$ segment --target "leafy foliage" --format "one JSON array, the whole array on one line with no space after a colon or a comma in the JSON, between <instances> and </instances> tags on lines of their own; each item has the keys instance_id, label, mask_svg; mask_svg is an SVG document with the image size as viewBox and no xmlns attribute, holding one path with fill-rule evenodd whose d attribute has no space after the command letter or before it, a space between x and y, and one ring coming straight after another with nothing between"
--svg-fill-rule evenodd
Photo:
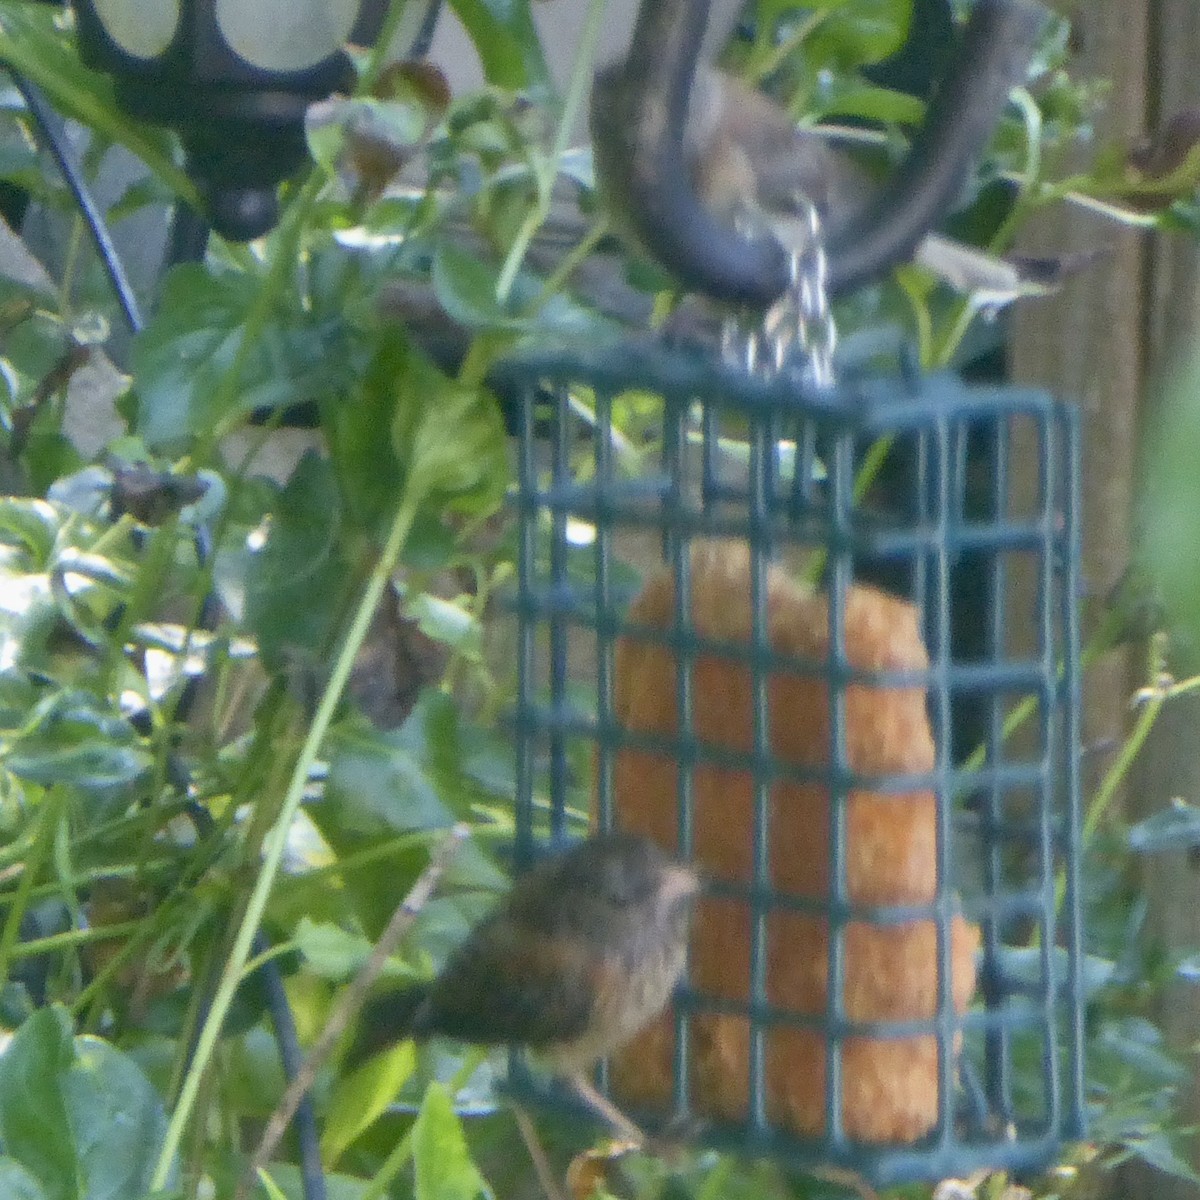
<instances>
[{"instance_id":1,"label":"leafy foliage","mask_svg":"<svg viewBox=\"0 0 1200 1200\"><path fill-rule=\"evenodd\" d=\"M306 1045L446 829L466 819L477 833L386 969L391 978L426 978L505 884L490 847L510 833L514 764L496 719L513 688L493 596L510 572L513 547L496 529L510 474L502 408L488 381L494 360L522 338L601 337L617 327L575 278L573 254L599 238L589 156L565 144L589 68L587 39L564 104L556 99L528 0L452 0L488 76L484 90L456 97L427 65L379 72L367 61L359 94L315 111L308 130L315 165L307 181L289 187L282 224L252 250L214 242L204 263L171 270L130 353L122 432L87 464L65 433L67 386L93 346L106 343L120 319L73 215L70 260L53 283L0 281L0 548L0 977L0 1011L17 1032L0 1061L0 1194L20 1200L163 1196L203 1180L225 1195L243 1167L249 1128L277 1104L283 1080L249 934L266 931ZM486 1066L404 1046L357 1069L328 1066L315 1087L331 1196L475 1200L515 1157ZM1200 160L1101 146L1087 171L1064 175L1065 153L1087 142L1099 88L1069 75L1067 23L1051 25L1022 104L1011 109L955 223L964 237L1002 254L1022 221L1042 206L1083 202L1130 223L1193 226ZM1157 971L1125 916L1127 843L1091 843L1093 956L1089 961L1097 1153L1112 1161L1131 1155L1186 1176L1170 1120L1180 1071L1145 1014L1178 963ZM861 138L887 154L923 115L923 102L867 78L909 34L912 0L757 0L726 59L803 119L870 121ZM175 197L197 200L173 140L116 107L111 81L80 64L68 20L45 5L0 0L0 60L22 71L91 132L90 171L119 143L149 168L109 209L110 222ZM847 342L899 323L916 338L925 366L950 365L965 353L985 299L954 293L911 266L842 305L838 320ZM635 1162L645 1195L786 1195L797 1185L774 1168L705 1155L676 1167ZM382 592L414 685L383 721L345 681ZM8 98L0 110L0 176L70 216L72 201L31 150L27 114ZM317 434L288 468L258 475L252 449L302 405ZM616 399L622 469L636 474L660 434L640 397ZM578 198L577 224L556 260L531 253L557 188ZM1198 821L1184 808L1128 834L1138 852L1194 845ZM451 350L396 317L395 295L407 287L427 292ZM300 1196L296 1163L274 1161L259 1194ZM625 274L660 309L670 301L662 275L634 261ZM394 172L414 162L426 168L426 189L391 187ZM1189 576L1171 583L1172 598L1200 595ZM582 552L569 569L594 570Z\"/></svg>"}]
</instances>

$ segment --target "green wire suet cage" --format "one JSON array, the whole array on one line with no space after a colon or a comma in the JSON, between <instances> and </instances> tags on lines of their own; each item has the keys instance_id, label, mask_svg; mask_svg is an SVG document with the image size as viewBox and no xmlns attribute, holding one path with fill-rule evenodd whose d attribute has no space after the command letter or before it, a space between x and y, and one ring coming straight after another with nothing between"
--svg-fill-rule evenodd
<instances>
[{"instance_id":1,"label":"green wire suet cage","mask_svg":"<svg viewBox=\"0 0 1200 1200\"><path fill-rule=\"evenodd\" d=\"M627 344L605 350L527 355L509 362L505 379L517 411L519 571L512 599L518 632L517 863L593 826L637 825L703 866L708 882L693 936L691 971L663 1027L599 1080L635 1120L694 1128L702 1145L854 1170L877 1185L964 1176L983 1166L1026 1172L1046 1165L1083 1127L1078 741L1078 434L1072 409L1033 389L967 386L954 375L845 378L830 392L782 376L771 381L655 347ZM916 659L867 663L855 647L857 598L870 594L909 629ZM871 886L916 853L928 894L881 900ZM702 564L734 579L732 599L701 614ZM862 997L921 993L922 1015L882 1016ZM641 721L628 697L633 663L645 668L638 686L670 721ZM924 1116L871 1126L889 1103L904 1111L920 1076ZM922 812L914 842L886 843L894 814ZM787 592L812 628L789 642L788 614L772 607ZM966 611L976 635L963 634L962 577L981 581ZM929 760L905 767L904 753L928 736ZM905 696L912 737L888 705ZM780 751L802 726L809 749ZM718 1067L704 1057L729 1032ZM652 587L668 606L649 619ZM882 486L887 471L898 469L904 488ZM892 954L911 935L925 950ZM901 758L875 752L894 742Z\"/></svg>"}]
</instances>

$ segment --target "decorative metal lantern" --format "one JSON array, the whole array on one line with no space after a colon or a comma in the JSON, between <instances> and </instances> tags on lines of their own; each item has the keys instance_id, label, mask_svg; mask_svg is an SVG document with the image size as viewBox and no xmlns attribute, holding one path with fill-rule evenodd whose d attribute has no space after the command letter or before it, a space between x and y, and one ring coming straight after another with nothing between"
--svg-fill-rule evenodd
<instances>
[{"instance_id":1,"label":"decorative metal lantern","mask_svg":"<svg viewBox=\"0 0 1200 1200\"><path fill-rule=\"evenodd\" d=\"M225 237L244 241L268 231L278 218L276 186L307 162L303 119L306 106L353 82L353 70L343 48L350 39L366 44L377 37L387 5L375 0L276 0L250 4L229 0L75 0L80 51L87 64L114 75L118 100L130 114L178 129L187 153L188 169L202 190L212 225Z\"/></svg>"},{"instance_id":2,"label":"decorative metal lantern","mask_svg":"<svg viewBox=\"0 0 1200 1200\"><path fill-rule=\"evenodd\" d=\"M507 381L519 394L518 742L518 855L525 863L568 832L570 810L591 812L594 825L640 829L699 863L708 880L693 937L689 980L671 1013L608 1066L609 1094L637 1120L693 1119L707 1145L853 1169L877 1185L966 1174L977 1167L1037 1168L1083 1130L1077 748L1078 437L1073 410L1031 390L965 387L954 377L848 380L830 392L626 343L604 351L526 356L511 362ZM953 630L954 572L967 563L988 581L982 643L967 652ZM880 507L864 486L883 447L914 466L911 504ZM961 504L968 444L990 477L982 512L965 516ZM957 717L971 707L982 740L973 750ZM1013 459L1022 461L1023 495L1014 495ZM860 582L884 570L890 591Z\"/></svg>"}]
</instances>

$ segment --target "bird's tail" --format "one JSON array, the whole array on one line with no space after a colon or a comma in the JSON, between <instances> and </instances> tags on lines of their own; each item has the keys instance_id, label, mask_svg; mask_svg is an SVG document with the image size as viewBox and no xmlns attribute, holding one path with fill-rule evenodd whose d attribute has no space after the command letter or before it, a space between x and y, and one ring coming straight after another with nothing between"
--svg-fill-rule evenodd
<instances>
[{"instance_id":1,"label":"bird's tail","mask_svg":"<svg viewBox=\"0 0 1200 1200\"><path fill-rule=\"evenodd\" d=\"M414 985L401 990L374 997L365 1004L358 1018L356 1034L345 1057L343 1066L352 1068L385 1049L409 1037L426 1035L426 1031L422 1028L421 1010L430 993L428 985Z\"/></svg>"}]
</instances>

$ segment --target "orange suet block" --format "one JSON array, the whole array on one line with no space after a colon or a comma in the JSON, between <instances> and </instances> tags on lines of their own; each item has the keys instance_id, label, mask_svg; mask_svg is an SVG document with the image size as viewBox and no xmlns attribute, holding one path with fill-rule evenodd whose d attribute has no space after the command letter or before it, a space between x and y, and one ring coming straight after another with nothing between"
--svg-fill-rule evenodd
<instances>
[{"instance_id":1,"label":"orange suet block","mask_svg":"<svg viewBox=\"0 0 1200 1200\"><path fill-rule=\"evenodd\" d=\"M849 794L846 817L847 887L851 902L879 905L925 905L936 897L935 795L927 789L898 795L856 790ZM849 1137L868 1142L911 1142L938 1121L938 1049L933 1036L859 1037L843 1043L842 1126ZM895 925L856 920L845 929L843 1010L851 1020L926 1020L937 1013L937 924L928 918ZM930 772L936 759L923 688L859 684L846 688L847 759L852 770L865 775ZM778 781L769 790L770 873L773 889L799 898L829 897L829 793L823 785ZM746 884L753 876L753 783L750 771L699 761L693 773L695 859L711 880ZM818 1136L825 1128L826 1037L822 1029L778 1026L766 1036L767 1116L777 1127ZM819 1017L827 1011L829 929L826 917L777 910L767 918L767 999L771 1006ZM752 625L749 550L743 543L704 541L692 547L690 625L701 639L750 645ZM713 1118L744 1118L748 1102L749 1023L745 1018L701 1012L692 1021L691 1093L695 1112ZM913 605L869 587L854 586L846 597L845 644L850 665L860 671L924 670L927 659ZM828 764L831 752L828 695L824 679L781 666L768 672L769 747L775 762L810 768ZM630 633L617 643L614 694L615 718L630 732L679 736L675 653ZM703 994L741 1002L749 999L751 914L746 902L705 897L697 910L692 943L691 984ZM749 665L714 652L696 654L692 665L693 729L700 744L749 754L754 748L753 683ZM624 748L615 755L614 800L617 823L676 850L679 765L674 755ZM828 660L828 598L771 568L766 572L767 634L774 654L818 664ZM669 1104L674 1028L669 1013L630 1044L612 1066L617 1101L655 1110ZM952 991L957 1012L965 1011L974 990L978 928L956 915L951 927ZM674 573L666 570L649 579L629 611L630 623L668 631L674 624Z\"/></svg>"}]
</instances>

